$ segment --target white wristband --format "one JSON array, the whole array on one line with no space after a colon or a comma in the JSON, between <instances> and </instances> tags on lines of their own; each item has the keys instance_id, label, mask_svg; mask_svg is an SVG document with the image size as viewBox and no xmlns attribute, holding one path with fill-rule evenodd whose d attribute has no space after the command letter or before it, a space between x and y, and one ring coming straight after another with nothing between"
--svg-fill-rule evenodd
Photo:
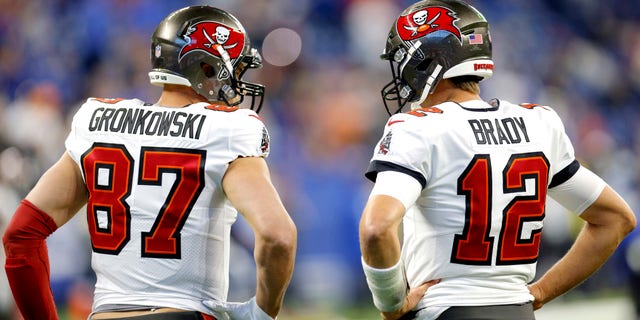
<instances>
[{"instance_id":1,"label":"white wristband","mask_svg":"<svg viewBox=\"0 0 640 320\"><path fill-rule=\"evenodd\" d=\"M390 268L382 269L374 268L370 266L362 259L362 264L368 286L372 294L374 304L379 311L388 312L397 310L402 307L405 301L407 293L407 283L403 268L402 260Z\"/></svg>"}]
</instances>

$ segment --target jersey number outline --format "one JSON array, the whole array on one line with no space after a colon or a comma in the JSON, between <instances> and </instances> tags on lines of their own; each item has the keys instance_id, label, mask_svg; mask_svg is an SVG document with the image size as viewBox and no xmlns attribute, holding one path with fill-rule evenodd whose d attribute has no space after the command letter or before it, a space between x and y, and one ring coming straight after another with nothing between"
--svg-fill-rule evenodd
<instances>
[{"instance_id":1,"label":"jersey number outline","mask_svg":"<svg viewBox=\"0 0 640 320\"><path fill-rule=\"evenodd\" d=\"M535 191L534 195L515 196L502 211L502 223L498 238L497 252L495 257L496 265L511 265L532 263L537 261L542 229L533 230L529 239L524 239L520 237L525 222L535 222L542 221L545 216L545 206L549 173L549 161L542 152L512 154L502 173L503 194L522 192L526 191L526 180L533 180ZM465 196L465 224L462 234L455 234L451 259L452 263L471 265L492 265L495 237L490 236L492 221L491 213L492 209L492 177L490 156L485 154L475 156L462 174L458 179L457 186L458 194Z\"/></svg>"},{"instance_id":2,"label":"jersey number outline","mask_svg":"<svg viewBox=\"0 0 640 320\"><path fill-rule=\"evenodd\" d=\"M197 199L204 188L205 181L204 166L207 151L188 149L153 147L142 147L140 153L140 162L137 185L162 186L163 173L174 173L175 180L150 230L141 234L141 257L181 259L181 231ZM130 208L126 200L130 196L135 162L124 145L118 144L96 143L81 156L82 169L89 194L87 205L87 219L93 252L118 255L131 239L131 215Z\"/></svg>"}]
</instances>

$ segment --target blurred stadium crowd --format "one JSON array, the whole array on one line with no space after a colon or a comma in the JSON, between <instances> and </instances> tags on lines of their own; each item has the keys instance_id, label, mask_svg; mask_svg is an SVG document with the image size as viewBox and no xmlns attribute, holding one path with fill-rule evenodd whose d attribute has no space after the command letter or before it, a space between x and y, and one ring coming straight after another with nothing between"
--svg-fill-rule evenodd
<instances>
[{"instance_id":1,"label":"blurred stadium crowd","mask_svg":"<svg viewBox=\"0 0 640 320\"><path fill-rule=\"evenodd\" d=\"M267 85L267 100L261 114L273 137L270 163L276 183L299 230L297 266L285 306L292 313L328 309L339 313L342 308L369 302L369 295L361 271L357 230L358 218L372 184L362 176L387 116L378 92L390 78L389 66L378 59L391 23L410 0L219 0L215 1L141 0L0 0L0 232L19 202L43 171L60 156L72 113L88 97L137 97L154 103L159 89L148 84L150 34L157 23L168 13L184 5L206 4L221 7L239 17L265 61L263 69L248 73L248 78ZM485 99L497 97L514 102L534 102L552 106L561 114L582 163L601 175L625 197L636 212L640 212L640 134L637 123L640 119L640 11L635 0L602 1L592 0L470 0L491 22L496 74L482 85ZM57 301L73 320L84 318L91 302L92 279L84 214L79 215L49 239L53 288ZM612 293L630 294L640 288L640 241L626 240L625 245L604 268L570 295L590 296ZM577 231L576 221L552 203L548 209L540 272L566 250ZM241 220L235 225L233 261L250 266L251 234ZM230 298L237 301L249 297L254 284L250 268L233 268ZM12 319L12 299L3 272L0 278L0 312L3 318Z\"/></svg>"}]
</instances>

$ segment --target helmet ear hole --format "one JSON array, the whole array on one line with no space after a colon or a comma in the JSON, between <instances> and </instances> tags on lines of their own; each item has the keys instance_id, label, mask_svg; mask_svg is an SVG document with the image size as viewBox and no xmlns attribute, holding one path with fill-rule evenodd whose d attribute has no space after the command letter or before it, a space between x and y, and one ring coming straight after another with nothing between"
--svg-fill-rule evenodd
<instances>
[{"instance_id":1,"label":"helmet ear hole","mask_svg":"<svg viewBox=\"0 0 640 320\"><path fill-rule=\"evenodd\" d=\"M429 66L432 62L434 60L430 59L424 59L416 66L416 70L418 71L422 71L422 72L426 71Z\"/></svg>"},{"instance_id":2,"label":"helmet ear hole","mask_svg":"<svg viewBox=\"0 0 640 320\"><path fill-rule=\"evenodd\" d=\"M204 74L207 78L211 78L215 76L215 70L212 65L206 64L208 63L201 62L200 66Z\"/></svg>"}]
</instances>

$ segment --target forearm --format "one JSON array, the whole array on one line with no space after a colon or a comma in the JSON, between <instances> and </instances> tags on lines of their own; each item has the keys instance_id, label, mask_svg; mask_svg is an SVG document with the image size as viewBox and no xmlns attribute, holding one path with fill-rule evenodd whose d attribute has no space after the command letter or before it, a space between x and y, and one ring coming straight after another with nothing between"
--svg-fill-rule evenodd
<instances>
[{"instance_id":1,"label":"forearm","mask_svg":"<svg viewBox=\"0 0 640 320\"><path fill-rule=\"evenodd\" d=\"M376 308L384 312L390 312L400 310L406 302L407 283L404 271L404 266L401 260L401 245L399 235L399 228L405 209L404 205L393 197L385 195L376 195L371 197L364 210L360 223L360 243L362 254L363 270Z\"/></svg>"},{"instance_id":2,"label":"forearm","mask_svg":"<svg viewBox=\"0 0 640 320\"><path fill-rule=\"evenodd\" d=\"M17 306L25 319L57 319L56 309L49 283L49 261L45 238L57 229L55 222L46 214L26 200L20 204L6 230L3 239L6 257L5 268L8 280Z\"/></svg>"},{"instance_id":3,"label":"forearm","mask_svg":"<svg viewBox=\"0 0 640 320\"><path fill-rule=\"evenodd\" d=\"M541 296L536 298L535 304L537 308L565 293L581 283L602 266L605 262L613 253L624 237L625 233L613 227L607 226L601 226L590 224L586 224L578 236L574 244L562 259L561 259L536 282L531 285L536 286Z\"/></svg>"},{"instance_id":4,"label":"forearm","mask_svg":"<svg viewBox=\"0 0 640 320\"><path fill-rule=\"evenodd\" d=\"M295 238L287 241L275 242L264 242L257 245L255 251L255 257L257 268L256 302L260 308L272 317L275 318L279 312L282 305L285 293L291 278L294 266L295 252Z\"/></svg>"}]
</instances>

